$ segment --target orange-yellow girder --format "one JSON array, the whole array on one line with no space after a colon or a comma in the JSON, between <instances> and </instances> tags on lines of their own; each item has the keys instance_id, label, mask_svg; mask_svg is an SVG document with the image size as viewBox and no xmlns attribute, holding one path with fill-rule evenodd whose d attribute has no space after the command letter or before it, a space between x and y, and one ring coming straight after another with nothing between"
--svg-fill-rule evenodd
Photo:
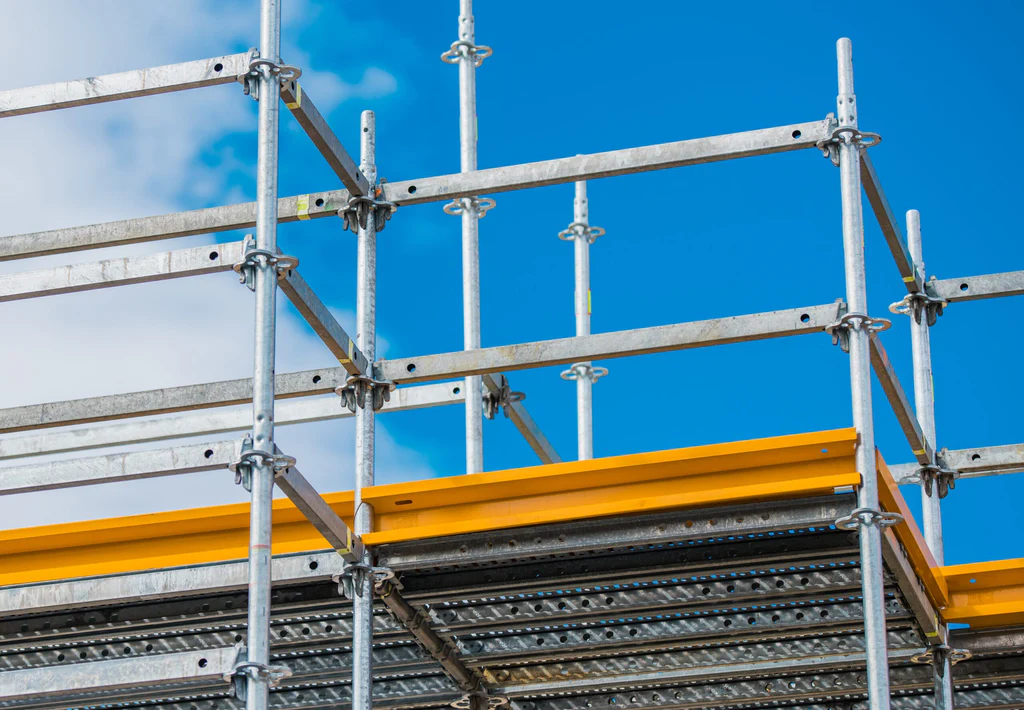
<instances>
[{"instance_id":1,"label":"orange-yellow girder","mask_svg":"<svg viewBox=\"0 0 1024 710\"><path fill-rule=\"evenodd\" d=\"M1024 558L942 567L942 573L948 585L951 599L949 607L943 611L943 618L950 623L965 623L977 628L1024 624Z\"/></svg>"},{"instance_id":2,"label":"orange-yellow girder","mask_svg":"<svg viewBox=\"0 0 1024 710\"><path fill-rule=\"evenodd\" d=\"M835 489L859 484L853 465L854 430L846 429L527 468L372 487L364 491L365 499L375 506L375 531L363 537L368 545L520 526L651 511L831 494ZM248 554L249 504L239 504L15 530L0 531L0 585L22 584L242 559ZM284 554L325 549L325 542L288 499L274 501L273 553ZM348 522L352 515L352 492L325 494L324 498Z\"/></svg>"}]
</instances>

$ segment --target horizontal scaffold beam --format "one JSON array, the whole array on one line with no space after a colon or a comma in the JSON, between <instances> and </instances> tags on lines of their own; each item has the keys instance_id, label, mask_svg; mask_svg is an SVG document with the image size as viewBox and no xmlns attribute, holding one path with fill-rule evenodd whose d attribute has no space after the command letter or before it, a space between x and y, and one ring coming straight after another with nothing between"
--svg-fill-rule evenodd
<instances>
[{"instance_id":1,"label":"horizontal scaffold beam","mask_svg":"<svg viewBox=\"0 0 1024 710\"><path fill-rule=\"evenodd\" d=\"M614 151L386 184L383 188L383 197L401 206L429 202L446 201L453 198L544 186L810 148L830 135L830 122L823 120L814 122ZM78 227L67 228L0 238L0 261L253 227L256 219L255 202ZM278 220L284 222L332 216L348 204L349 191L339 190L281 198L278 203Z\"/></svg>"},{"instance_id":2,"label":"horizontal scaffold beam","mask_svg":"<svg viewBox=\"0 0 1024 710\"><path fill-rule=\"evenodd\" d=\"M49 612L67 609L81 609L113 603L121 604L158 600L174 597L212 595L225 592L244 590L248 583L248 561L232 561L126 574L21 586L0 587L0 616L9 617L21 614ZM329 581L343 571L343 559L333 551L274 557L272 561L272 584L288 585Z\"/></svg>"},{"instance_id":3,"label":"horizontal scaffold beam","mask_svg":"<svg viewBox=\"0 0 1024 710\"><path fill-rule=\"evenodd\" d=\"M949 469L957 472L960 478L976 478L1013 473L1024 472L1024 443L1011 445L984 447L951 451L944 449L938 453L942 463ZM908 463L891 466L891 471L900 484L918 483L919 464Z\"/></svg>"},{"instance_id":4,"label":"horizontal scaffold beam","mask_svg":"<svg viewBox=\"0 0 1024 710\"><path fill-rule=\"evenodd\" d=\"M0 460L88 450L110 446L159 441L185 437L248 431L252 426L252 412L248 407L216 411L203 411L175 416L72 429L51 430L14 437L0 438ZM337 396L282 401L275 406L275 426L280 426L354 417ZM465 402L465 394L457 384L436 383L428 385L402 388L392 393L390 401L385 402L381 412L403 411Z\"/></svg>"},{"instance_id":5,"label":"horizontal scaffold beam","mask_svg":"<svg viewBox=\"0 0 1024 710\"><path fill-rule=\"evenodd\" d=\"M838 303L671 325L412 358L380 361L374 365L384 377L400 384L445 380L504 371L694 348L819 332L837 319L843 306ZM0 433L12 432L240 404L252 401L252 379L239 379L228 381L17 407L0 411ZM348 374L342 367L277 375L275 392L278 398L289 398L327 394L344 384Z\"/></svg>"},{"instance_id":6,"label":"horizontal scaffold beam","mask_svg":"<svg viewBox=\"0 0 1024 710\"><path fill-rule=\"evenodd\" d=\"M238 76L247 72L252 53L247 52L232 55L99 76L0 92L0 118L30 114L204 87L235 82Z\"/></svg>"},{"instance_id":7,"label":"horizontal scaffold beam","mask_svg":"<svg viewBox=\"0 0 1024 710\"><path fill-rule=\"evenodd\" d=\"M949 607L943 611L943 616L948 623L965 623L974 628L1017 626L1024 624L1024 558L943 567L942 572L949 587L951 600Z\"/></svg>"},{"instance_id":8,"label":"horizontal scaffold beam","mask_svg":"<svg viewBox=\"0 0 1024 710\"><path fill-rule=\"evenodd\" d=\"M139 451L76 459L71 459L4 467L0 469L0 496L144 479L225 469L239 458L241 439L196 444L156 450Z\"/></svg>"},{"instance_id":9,"label":"horizontal scaffold beam","mask_svg":"<svg viewBox=\"0 0 1024 710\"><path fill-rule=\"evenodd\" d=\"M377 364L384 378L405 384L532 368L671 351L819 332L839 317L842 304L838 303L622 331L416 357L385 360Z\"/></svg>"},{"instance_id":10,"label":"horizontal scaffold beam","mask_svg":"<svg viewBox=\"0 0 1024 710\"><path fill-rule=\"evenodd\" d=\"M0 701L56 701L97 691L128 691L161 686L212 686L222 690L229 687L231 674L239 657L239 649L232 647L218 648L107 660L95 662L48 666L0 672ZM173 696L173 690L168 689L167 694Z\"/></svg>"},{"instance_id":11,"label":"horizontal scaffold beam","mask_svg":"<svg viewBox=\"0 0 1024 710\"><path fill-rule=\"evenodd\" d=\"M135 256L62 266L41 270L0 275L0 302L12 301L128 285L231 271L233 266L243 258L244 242L237 241L146 255Z\"/></svg>"},{"instance_id":12,"label":"horizontal scaffold beam","mask_svg":"<svg viewBox=\"0 0 1024 710\"><path fill-rule=\"evenodd\" d=\"M960 278L929 281L928 286L928 293L933 296L949 302L970 301L1009 296L1024 295L1024 270Z\"/></svg>"}]
</instances>

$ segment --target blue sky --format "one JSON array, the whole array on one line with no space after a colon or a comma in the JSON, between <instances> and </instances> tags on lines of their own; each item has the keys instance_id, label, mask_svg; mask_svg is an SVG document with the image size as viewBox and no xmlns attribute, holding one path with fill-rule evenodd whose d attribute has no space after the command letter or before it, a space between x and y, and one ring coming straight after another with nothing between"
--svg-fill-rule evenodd
<instances>
[{"instance_id":1,"label":"blue sky","mask_svg":"<svg viewBox=\"0 0 1024 710\"><path fill-rule=\"evenodd\" d=\"M921 210L928 272L944 278L1024 268L1024 251L1012 207L1022 187L1007 129L1021 113L1019 5L989 2L967 11L954 3L902 3L853 13L841 6L800 7L754 3L700 4L653 0L634 13L618 3L477 0L477 42L495 48L478 73L479 163L482 168L816 120L836 107L835 39L852 37L861 127L884 136L872 156L896 214ZM838 169L809 151L593 181L589 188L591 222L608 230L592 249L593 330L599 332L826 303L844 295ZM603 456L850 426L848 358L821 335L609 361L610 375L595 386L595 455ZM458 171L457 70L437 58L456 37L458 2L448 1L400 5L299 2L286 5L285 59L308 69L303 82L342 140L355 153L360 110L377 111L379 175L394 181ZM572 185L496 195L498 205L481 224L483 345L488 346L573 335L572 247L556 236L572 219ZM1020 298L953 305L932 332L939 445L954 448L1022 442L1020 330L1009 326ZM401 209L379 240L378 324L391 358L461 349L460 223L435 204ZM198 106L180 117L198 142L175 183L158 185L175 210L254 199L255 103L234 96L229 120ZM944 501L947 563L1022 556L1018 506L1024 475L965 481ZM64 71L41 81L241 51L257 41L256 2L189 5L231 22L221 35L216 23L179 45L161 46L147 63L146 47L90 65L88 50L66 57ZM301 257L303 273L328 305L343 313L354 309L355 240L333 219L281 226L281 247ZM387 415L387 435L414 456L419 470L452 476L463 471L462 409L447 408ZM512 374L513 386L527 392L530 411L565 459L575 453L575 394L556 367ZM341 186L290 116L282 116L280 193L290 195ZM905 291L865 200L870 312L881 316ZM537 462L508 421L485 422L485 465L489 471ZM912 458L880 389L875 388L877 443L890 464ZM912 385L907 318L896 317L884 341L906 388ZM157 213L108 195L109 219ZM131 146L115 113L104 127ZM279 371L299 368L303 358L285 353ZM237 88L208 89L220 102ZM345 441L338 454L348 462L352 451Z\"/></svg>"}]
</instances>

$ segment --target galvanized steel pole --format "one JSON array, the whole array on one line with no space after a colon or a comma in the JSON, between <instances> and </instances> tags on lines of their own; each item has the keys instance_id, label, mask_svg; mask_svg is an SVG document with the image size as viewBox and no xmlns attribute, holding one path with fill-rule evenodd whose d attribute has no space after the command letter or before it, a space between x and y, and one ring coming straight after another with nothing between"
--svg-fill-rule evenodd
<instances>
[{"instance_id":1,"label":"galvanized steel pole","mask_svg":"<svg viewBox=\"0 0 1024 710\"><path fill-rule=\"evenodd\" d=\"M474 19L472 9L472 0L460 0L459 41L467 44L460 48L459 74L460 146L460 172L469 172L477 170L477 130L475 69L477 60L471 48L475 43ZM480 305L479 224L478 202L475 198L463 198L461 202L463 279L464 349L471 350L481 348ZM473 376L465 379L466 411L466 473L483 472L483 410L481 377Z\"/></svg>"},{"instance_id":2,"label":"galvanized steel pole","mask_svg":"<svg viewBox=\"0 0 1024 710\"><path fill-rule=\"evenodd\" d=\"M590 325L591 311L589 249L590 245L587 185L585 181L575 182L574 223L585 225L574 241L576 336L591 335ZM576 379L578 430L578 460L587 460L593 458L592 386L591 363L583 363L586 375L579 373Z\"/></svg>"},{"instance_id":3,"label":"galvanized steel pole","mask_svg":"<svg viewBox=\"0 0 1024 710\"><path fill-rule=\"evenodd\" d=\"M356 577L353 583L359 585L353 600L353 645L352 710L372 710L372 642L373 620L373 574L367 573ZM358 228L356 334L357 345L372 363L375 357L376 299L376 229L374 213L372 209L364 227ZM354 491L355 520L354 531L360 536L372 531L373 508L362 500L362 489L374 485L374 466L375 420L373 387L367 387L362 405L356 409L356 469ZM375 162L375 114L371 111L364 111L361 115L360 169L373 190L378 180ZM363 565L371 565L371 556L368 550L364 553Z\"/></svg>"},{"instance_id":4,"label":"galvanized steel pole","mask_svg":"<svg viewBox=\"0 0 1024 710\"><path fill-rule=\"evenodd\" d=\"M923 434L934 449L937 445L934 409L934 399L929 329L923 303L912 306L911 318L912 354L913 358L915 411ZM939 565L943 564L944 557L940 500L936 489L931 496L927 494L924 480L921 487L923 522L924 533L928 546ZM908 245L911 256L923 280L925 276L919 211L910 209L906 215ZM919 308L921 312L917 314L912 310ZM934 459L928 463L936 464Z\"/></svg>"},{"instance_id":5,"label":"galvanized steel pole","mask_svg":"<svg viewBox=\"0 0 1024 710\"><path fill-rule=\"evenodd\" d=\"M837 41L838 79L837 115L840 129L849 128L853 131L842 133L839 146L846 290L850 313L867 316L866 280L860 166L860 147L856 131L858 125L852 59L852 46L848 37ZM890 706L882 556L881 545L882 530L879 517L872 517L870 523L862 519L859 527L869 703L872 710L887 710ZM871 393L871 368L868 324L857 318L850 321L849 336L851 389L853 408L853 423L859 435L855 455L857 468L862 478L858 500L860 508L878 511L879 507Z\"/></svg>"},{"instance_id":6,"label":"galvanized steel pole","mask_svg":"<svg viewBox=\"0 0 1024 710\"><path fill-rule=\"evenodd\" d=\"M914 381L915 410L922 432L934 450L937 445L936 438L935 411L930 341L930 331L925 304L919 301L912 305L910 316ZM933 482L932 495L928 495L925 484L922 479L921 490L924 534L928 545L938 565L944 564L941 511L937 482ZM954 706L951 663L947 654L937 654L933 664L936 704L937 710L952 710ZM926 277L920 221L920 213L916 210L909 210L906 215L907 237L910 255L923 281ZM928 462L933 465L937 462L933 458Z\"/></svg>"},{"instance_id":7,"label":"galvanized steel pole","mask_svg":"<svg viewBox=\"0 0 1024 710\"><path fill-rule=\"evenodd\" d=\"M272 509L274 470L272 461L263 458L252 466L249 565L249 602L247 624L247 662L251 664L247 682L246 704L247 710L267 710L270 679L265 669L269 663ZM255 270L255 356L253 386L253 443L255 450L274 454L274 409L277 271L268 256L256 257L258 265ZM256 247L272 254L277 251L276 238L278 219L278 150L280 79L266 64L259 68L258 87L258 146ZM279 64L281 10L279 0L261 0L260 47L261 58Z\"/></svg>"}]
</instances>

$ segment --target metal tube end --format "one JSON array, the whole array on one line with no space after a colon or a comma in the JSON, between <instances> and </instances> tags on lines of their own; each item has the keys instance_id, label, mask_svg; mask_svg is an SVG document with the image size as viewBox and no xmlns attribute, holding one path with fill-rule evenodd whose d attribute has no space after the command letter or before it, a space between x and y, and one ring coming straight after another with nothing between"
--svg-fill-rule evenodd
<instances>
[{"instance_id":1,"label":"metal tube end","mask_svg":"<svg viewBox=\"0 0 1024 710\"><path fill-rule=\"evenodd\" d=\"M852 44L849 38L844 37L837 40L837 53L839 85L839 94L854 94L854 88L852 54Z\"/></svg>"}]
</instances>

